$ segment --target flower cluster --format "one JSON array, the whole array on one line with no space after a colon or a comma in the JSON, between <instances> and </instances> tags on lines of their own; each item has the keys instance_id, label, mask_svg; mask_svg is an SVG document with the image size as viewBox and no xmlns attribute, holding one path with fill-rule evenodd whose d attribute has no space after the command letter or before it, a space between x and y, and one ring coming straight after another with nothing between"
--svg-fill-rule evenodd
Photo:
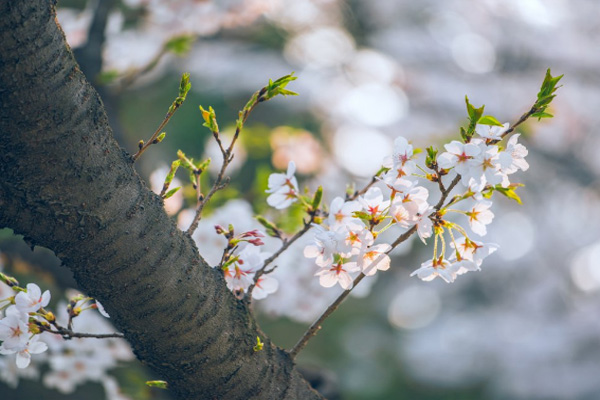
<instances>
[{"instance_id":1,"label":"flower cluster","mask_svg":"<svg viewBox=\"0 0 600 400\"><path fill-rule=\"evenodd\" d=\"M520 170L528 170L526 147L517 142L519 134L512 135L503 149L499 144L510 127L508 123L502 125L476 125L472 131L480 137L467 136L463 142L453 141L444 146L446 151L438 155L436 150L428 149L429 156L424 164L434 172L429 173L417 164L418 151L402 136L395 140L392 155L383 161L383 166L375 181L362 190L345 198L336 197L330 204L326 219L319 224L313 223L315 233L313 241L304 248L304 256L313 260L319 269L316 273L322 286L331 287L338 284L345 290L351 289L358 273L368 276L390 268L389 254L398 243L375 243L380 234L390 228L395 227L408 235L416 232L423 242L434 234L433 257L410 275L429 281L439 277L447 282L453 282L459 274L480 270L483 259L499 248L496 244L479 242L471 238L462 225L447 218L453 214L463 215L472 233L483 237L494 217L491 199L494 190L517 199L514 188L519 185L511 184L508 176ZM286 208L298 199L307 204L298 193L297 181L294 175L294 165L291 161L286 174L272 174L269 179L268 204L278 209ZM442 198L435 207L429 202L430 189L419 184L418 177L438 183ZM460 180L465 189L462 194L457 194L444 205L445 200ZM452 169L457 175L448 189L443 183L452 175ZM460 203L460 208L449 208ZM307 211L315 213L309 206Z\"/></svg>"},{"instance_id":2,"label":"flower cluster","mask_svg":"<svg viewBox=\"0 0 600 400\"><path fill-rule=\"evenodd\" d=\"M234 229L233 225L229 225L228 229L216 224L215 229L217 234L225 236L228 240L228 244L224 250L220 266L220 268L223 272L227 286L231 291L240 296L248 292L249 288L254 284L252 295L253 299L262 299L275 292L278 288L278 281L270 276L262 275L254 283L256 274L263 266L265 261L271 254L267 252L262 252L260 246L264 245L262 239L265 235L257 229L245 232L239 235L234 235Z\"/></svg>"},{"instance_id":3,"label":"flower cluster","mask_svg":"<svg viewBox=\"0 0 600 400\"><path fill-rule=\"evenodd\" d=\"M475 131L482 132L482 138L475 138L466 144L455 140L444 146L447 151L438 156L438 163L441 168L446 169L454 168L455 172L460 175L462 184L468 187L474 192L479 193L488 185L496 185L501 184L503 188L510 185L508 175L515 173L520 169L524 171L528 169L529 165L524 159L528 152L523 145L517 143L519 134L513 135L508 142L505 150L501 151L497 145L492 143L498 139L500 132L490 133L496 127L492 127L484 133L482 128ZM507 122L499 132L507 131L508 127Z\"/></svg>"},{"instance_id":4,"label":"flower cluster","mask_svg":"<svg viewBox=\"0 0 600 400\"><path fill-rule=\"evenodd\" d=\"M91 381L100 383L104 386L107 399L127 399L120 392L115 378L107 374L108 370L116 367L119 361L131 361L134 357L128 345L123 339L112 337L99 341L95 341L74 337L64 340L69 335L63 330L63 335L56 334L61 326L72 326L74 317L77 317L77 327L91 335L109 332L113 329L107 321L96 313L82 313L88 309L97 309L103 316L108 317L101 304L96 301L88 303L92 299L76 293L69 302L59 304L57 316L45 309L51 300L51 293L47 290L43 292L37 284L30 283L24 288L19 287L15 279L0 272L0 316L4 313L0 321L0 353L6 357L0 357L0 379L12 387L17 387L20 377L34 379L40 375L39 366L42 362L48 362L48 367L42 379L44 386L55 389L65 394L72 393L78 385ZM12 361L8 357L14 357Z\"/></svg>"},{"instance_id":5,"label":"flower cluster","mask_svg":"<svg viewBox=\"0 0 600 400\"><path fill-rule=\"evenodd\" d=\"M47 345L43 342L39 342L39 333L41 333L36 323L43 314L40 309L48 305L51 297L49 290L42 293L40 288L36 284L30 283L25 291L19 292L16 296L1 300L9 303L15 303L8 306L5 311L5 315L0 322L0 341L2 341L2 345L0 345L0 355L16 354L16 363L19 368L25 368L30 364L31 358L31 354L38 354L47 350Z\"/></svg>"}]
</instances>

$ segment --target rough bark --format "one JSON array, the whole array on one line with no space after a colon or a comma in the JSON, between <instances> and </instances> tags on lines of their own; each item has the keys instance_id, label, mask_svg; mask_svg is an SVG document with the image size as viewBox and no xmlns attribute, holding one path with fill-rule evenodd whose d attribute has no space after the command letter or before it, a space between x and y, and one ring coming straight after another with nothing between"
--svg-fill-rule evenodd
<instances>
[{"instance_id":1,"label":"rough bark","mask_svg":"<svg viewBox=\"0 0 600 400\"><path fill-rule=\"evenodd\" d=\"M114 141L100 99L79 70L56 22L54 7L48 0L0 1L0 188L0 227L10 227L33 243L52 249L73 272L78 283L91 295L98 298L110 313L115 324L126 336L139 359L146 363L168 382L175 395L182 399L314 399L321 398L300 376L286 352L274 346L259 329L247 307L236 300L226 288L222 274L207 266L189 236L178 230L164 212L160 198L147 189L135 171L131 159ZM257 335L266 343L263 351L253 352Z\"/></svg>"}]
</instances>

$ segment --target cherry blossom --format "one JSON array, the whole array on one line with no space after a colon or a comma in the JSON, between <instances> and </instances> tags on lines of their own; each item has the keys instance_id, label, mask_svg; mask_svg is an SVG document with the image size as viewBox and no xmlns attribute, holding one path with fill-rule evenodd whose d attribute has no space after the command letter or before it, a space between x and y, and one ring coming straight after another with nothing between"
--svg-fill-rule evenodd
<instances>
[{"instance_id":1,"label":"cherry blossom","mask_svg":"<svg viewBox=\"0 0 600 400\"><path fill-rule=\"evenodd\" d=\"M314 275L319 277L319 282L321 286L329 288L338 283L345 291L351 288L353 283L353 279L349 272L356 272L360 270L356 262L351 262L343 263L342 258L337 262L330 266L321 269Z\"/></svg>"},{"instance_id":2,"label":"cherry blossom","mask_svg":"<svg viewBox=\"0 0 600 400\"><path fill-rule=\"evenodd\" d=\"M362 247L360 254L359 252L357 265L365 275L370 276L374 275L379 270L384 271L389 269L391 261L389 256L385 253L391 250L391 245L385 243L374 245L368 247Z\"/></svg>"},{"instance_id":3,"label":"cherry blossom","mask_svg":"<svg viewBox=\"0 0 600 400\"><path fill-rule=\"evenodd\" d=\"M520 169L525 171L529 168L529 164L525 161L525 157L528 155L528 151L524 145L517 143L520 134L516 134L511 136L507 143L506 149L499 154L499 160L502 172L509 174L515 173Z\"/></svg>"},{"instance_id":4,"label":"cherry blossom","mask_svg":"<svg viewBox=\"0 0 600 400\"><path fill-rule=\"evenodd\" d=\"M344 229L328 230L318 225L314 227L316 231L313 243L305 247L304 252L304 256L308 258L315 258L315 263L321 267L326 267L332 263L334 258L334 254L338 253L344 255L349 256L352 250L352 247L346 243L346 237Z\"/></svg>"},{"instance_id":5,"label":"cherry blossom","mask_svg":"<svg viewBox=\"0 0 600 400\"><path fill-rule=\"evenodd\" d=\"M499 245L492 243L484 243L470 240L464 237L462 237L452 242L451 246L457 250L461 258L474 261L479 268L485 258L496 251L499 247Z\"/></svg>"},{"instance_id":6,"label":"cherry blossom","mask_svg":"<svg viewBox=\"0 0 600 400\"><path fill-rule=\"evenodd\" d=\"M27 317L23 318L21 314L18 311L14 312L9 311L14 307L10 307L7 311L7 316L0 321L0 341L3 341L2 346L7 349L16 348L25 345L28 340L29 335L27 323Z\"/></svg>"},{"instance_id":7,"label":"cherry blossom","mask_svg":"<svg viewBox=\"0 0 600 400\"><path fill-rule=\"evenodd\" d=\"M454 282L457 274L456 267L451 264L448 260L442 259L431 259L421 264L421 267L410 274L411 277L417 275L422 281L431 281L438 276L448 283Z\"/></svg>"},{"instance_id":8,"label":"cherry blossom","mask_svg":"<svg viewBox=\"0 0 600 400\"><path fill-rule=\"evenodd\" d=\"M374 241L373 234L361 224L351 224L347 225L347 233L345 239L345 243L351 247L351 254L355 255L359 253L361 248L363 247L372 245Z\"/></svg>"},{"instance_id":9,"label":"cherry blossom","mask_svg":"<svg viewBox=\"0 0 600 400\"><path fill-rule=\"evenodd\" d=\"M413 155L413 148L404 137L397 137L394 142L394 150L391 158L391 162L387 160L383 162L386 167L391 167L392 171L389 171L397 178L409 176L414 172L416 165L412 159Z\"/></svg>"},{"instance_id":10,"label":"cherry blossom","mask_svg":"<svg viewBox=\"0 0 600 400\"><path fill-rule=\"evenodd\" d=\"M481 271L480 266L477 265L474 261L466 259L461 259L463 260L453 262L452 266L456 271L456 275L461 275L466 273L470 271Z\"/></svg>"},{"instance_id":11,"label":"cherry blossom","mask_svg":"<svg viewBox=\"0 0 600 400\"><path fill-rule=\"evenodd\" d=\"M18 368L26 368L30 364L31 358L31 354L38 354L43 352L47 350L48 346L43 342L39 342L39 336L36 335L26 342L13 347L7 348L4 343L0 347L0 354L12 354L16 353L16 364Z\"/></svg>"},{"instance_id":12,"label":"cherry blossom","mask_svg":"<svg viewBox=\"0 0 600 400\"><path fill-rule=\"evenodd\" d=\"M474 158L480 155L482 149L475 143L464 143L457 141L452 141L451 143L444 145L444 146L447 151L439 155L437 159L438 164L441 168L446 169L454 168L457 174L461 175L461 182L466 186L468 186L471 175L470 173L471 169L476 162Z\"/></svg>"},{"instance_id":13,"label":"cherry blossom","mask_svg":"<svg viewBox=\"0 0 600 400\"><path fill-rule=\"evenodd\" d=\"M500 169L498 147L494 145L489 146L482 142L479 142L481 153L472 160L471 167L467 174L470 178L468 186L474 191L478 192L484 189L487 184L492 185L496 185L503 182L503 177ZM471 141L475 142L476 140Z\"/></svg>"},{"instance_id":14,"label":"cherry blossom","mask_svg":"<svg viewBox=\"0 0 600 400\"><path fill-rule=\"evenodd\" d=\"M359 197L359 201L368 214L374 219L380 218L385 210L390 206L390 200L384 200L384 196L380 188L376 187L371 187L364 195Z\"/></svg>"},{"instance_id":15,"label":"cherry blossom","mask_svg":"<svg viewBox=\"0 0 600 400\"><path fill-rule=\"evenodd\" d=\"M262 275L258 280L252 292L252 298L258 300L266 298L270 294L274 293L278 290L279 282L274 278L268 275Z\"/></svg>"},{"instance_id":16,"label":"cherry blossom","mask_svg":"<svg viewBox=\"0 0 600 400\"><path fill-rule=\"evenodd\" d=\"M49 291L47 290L42 294L41 290L37 284L30 283L26 286L28 291L24 292L19 292L15 297L15 304L18 310L25 313L38 311L41 307L44 307L48 305L51 296Z\"/></svg>"},{"instance_id":17,"label":"cherry blossom","mask_svg":"<svg viewBox=\"0 0 600 400\"><path fill-rule=\"evenodd\" d=\"M503 135L509 128L509 124L508 122L500 126L489 125L477 124L475 128L475 132L484 138L492 140L501 140Z\"/></svg>"},{"instance_id":18,"label":"cherry blossom","mask_svg":"<svg viewBox=\"0 0 600 400\"><path fill-rule=\"evenodd\" d=\"M277 209L283 209L288 207L297 200L299 190L297 181L294 175L295 171L295 163L290 161L286 174L280 173L274 173L269 176L268 183L268 188L266 192L271 194L267 199L267 203L271 206Z\"/></svg>"},{"instance_id":19,"label":"cherry blossom","mask_svg":"<svg viewBox=\"0 0 600 400\"><path fill-rule=\"evenodd\" d=\"M429 215L432 211L434 207L430 206L423 211L418 213L416 217L417 233L421 241L426 244L425 239L431 237L433 229L433 223L429 217Z\"/></svg>"},{"instance_id":20,"label":"cherry blossom","mask_svg":"<svg viewBox=\"0 0 600 400\"><path fill-rule=\"evenodd\" d=\"M328 222L330 227L334 228L345 225L352 222L359 222L360 220L352 216L353 212L361 210L361 205L358 201L353 201L345 202L343 198L337 197L331 202L329 211Z\"/></svg>"},{"instance_id":21,"label":"cherry blossom","mask_svg":"<svg viewBox=\"0 0 600 400\"><path fill-rule=\"evenodd\" d=\"M494 218L494 214L488 209L492 206L492 202L487 200L481 200L476 203L466 214L469 218L469 223L472 230L477 234L484 237L487 233L486 225L490 224Z\"/></svg>"}]
</instances>

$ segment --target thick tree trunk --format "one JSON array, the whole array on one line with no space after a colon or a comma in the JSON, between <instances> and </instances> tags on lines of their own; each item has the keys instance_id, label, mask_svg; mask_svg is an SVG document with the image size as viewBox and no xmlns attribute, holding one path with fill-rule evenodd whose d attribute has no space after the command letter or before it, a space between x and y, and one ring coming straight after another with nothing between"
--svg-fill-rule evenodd
<instances>
[{"instance_id":1,"label":"thick tree trunk","mask_svg":"<svg viewBox=\"0 0 600 400\"><path fill-rule=\"evenodd\" d=\"M286 352L274 346L258 328L247 307L232 296L219 272L207 266L190 237L178 230L164 212L160 198L148 190L133 168L132 160L113 140L100 99L79 70L56 22L54 8L48 0L0 1L0 227L10 227L36 244L51 248L73 272L80 286L104 304L116 325L131 343L137 356L167 381L175 394L182 399L315 399L320 398L300 376ZM266 343L263 351L253 352L257 335Z\"/></svg>"}]
</instances>

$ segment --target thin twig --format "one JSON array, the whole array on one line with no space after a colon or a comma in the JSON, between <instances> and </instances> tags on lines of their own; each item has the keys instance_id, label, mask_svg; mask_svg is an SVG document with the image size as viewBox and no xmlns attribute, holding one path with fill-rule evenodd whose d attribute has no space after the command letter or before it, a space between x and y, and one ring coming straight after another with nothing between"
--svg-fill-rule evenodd
<instances>
[{"instance_id":1,"label":"thin twig","mask_svg":"<svg viewBox=\"0 0 600 400\"><path fill-rule=\"evenodd\" d=\"M195 216L187 232L191 236L197 228L202 216L203 208L217 191L227 186L221 184L224 179L226 169L233 159L233 149L236 142L242 129L244 124L252 111L261 100L261 96L266 92L266 87L259 91L253 103L249 108L245 109L241 117L241 123L237 127L231 142L227 149L224 149L219 138L219 132L212 132L221 150L223 157L223 162L215 182L208 193L201 202L200 201L197 207Z\"/></svg>"},{"instance_id":2,"label":"thin twig","mask_svg":"<svg viewBox=\"0 0 600 400\"><path fill-rule=\"evenodd\" d=\"M518 121L514 124L505 132L502 135L503 138L515 130L516 126L517 127L528 119L534 114L540 110L534 106L532 106L532 107L529 111L522 115Z\"/></svg>"},{"instance_id":3,"label":"thin twig","mask_svg":"<svg viewBox=\"0 0 600 400\"><path fill-rule=\"evenodd\" d=\"M84 333L74 332L73 330L60 327L56 327L56 330L49 329L47 328L43 331L63 336L65 338L97 338L101 339L108 338L124 338L124 335L121 333L94 334L90 333Z\"/></svg>"},{"instance_id":4,"label":"thin twig","mask_svg":"<svg viewBox=\"0 0 600 400\"><path fill-rule=\"evenodd\" d=\"M379 175L375 174L371 179L361 190L356 191L350 196L351 195L346 195L346 201L351 201L355 200L359 196L365 194L371 186L373 186L378 180Z\"/></svg>"},{"instance_id":5,"label":"thin twig","mask_svg":"<svg viewBox=\"0 0 600 400\"><path fill-rule=\"evenodd\" d=\"M152 145L159 135L164 127L165 127L179 106L177 106L172 112L168 112L162 122L148 141L144 143L142 147L140 147L138 151L132 156L133 160L136 161L147 148Z\"/></svg>"},{"instance_id":6,"label":"thin twig","mask_svg":"<svg viewBox=\"0 0 600 400\"><path fill-rule=\"evenodd\" d=\"M258 281L262 275L270 273L274 271L276 267L274 267L267 271L266 268L274 261L284 252L297 240L310 230L314 221L314 215L312 215L308 222L305 222L303 228L295 234L290 238L283 241L283 245L275 253L265 260L263 265L256 273L254 277L254 283L248 288L247 293L247 299L251 299L252 292Z\"/></svg>"}]
</instances>

